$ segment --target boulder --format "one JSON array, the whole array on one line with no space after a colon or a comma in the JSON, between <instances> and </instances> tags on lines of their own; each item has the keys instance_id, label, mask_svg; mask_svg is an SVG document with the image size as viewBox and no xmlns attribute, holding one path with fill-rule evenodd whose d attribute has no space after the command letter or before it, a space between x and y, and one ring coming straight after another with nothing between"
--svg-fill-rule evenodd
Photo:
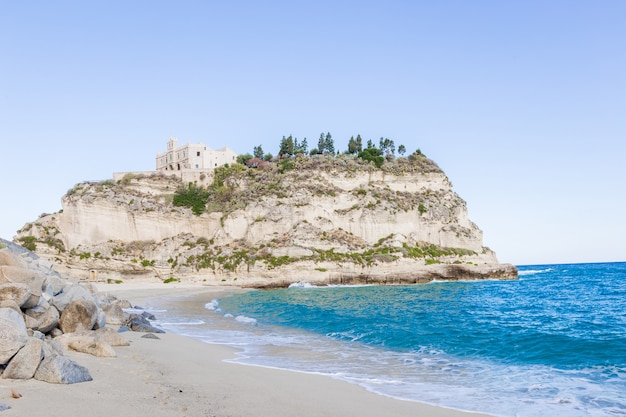
<instances>
[{"instance_id":1,"label":"boulder","mask_svg":"<svg viewBox=\"0 0 626 417\"><path fill-rule=\"evenodd\" d=\"M48 276L47 280L46 280L42 289L51 296L55 296L61 293L66 285L65 281L59 277L54 275L52 276Z\"/></svg>"},{"instance_id":2,"label":"boulder","mask_svg":"<svg viewBox=\"0 0 626 417\"><path fill-rule=\"evenodd\" d=\"M28 339L28 340L25 346L21 348L8 364L2 376L3 378L10 379L31 379L34 375L43 357L43 340L32 337Z\"/></svg>"},{"instance_id":3,"label":"boulder","mask_svg":"<svg viewBox=\"0 0 626 417\"><path fill-rule=\"evenodd\" d=\"M54 307L53 307L44 300L40 304L32 308L24 310L24 316L27 327L36 330L38 330L43 333L47 333L58 325L60 316L58 310Z\"/></svg>"},{"instance_id":4,"label":"boulder","mask_svg":"<svg viewBox=\"0 0 626 417\"><path fill-rule=\"evenodd\" d=\"M3 403L0 403L0 412L5 411L9 409L11 409L11 407Z\"/></svg>"},{"instance_id":5,"label":"boulder","mask_svg":"<svg viewBox=\"0 0 626 417\"><path fill-rule=\"evenodd\" d=\"M71 384L93 380L88 370L84 367L79 365L67 357L53 354L53 355L45 357L35 372L34 378L38 380L50 383Z\"/></svg>"},{"instance_id":6,"label":"boulder","mask_svg":"<svg viewBox=\"0 0 626 417\"><path fill-rule=\"evenodd\" d=\"M118 303L114 303L107 306L103 309L106 317L106 324L113 325L120 325L124 324L126 319L124 312Z\"/></svg>"},{"instance_id":7,"label":"boulder","mask_svg":"<svg viewBox=\"0 0 626 417\"><path fill-rule=\"evenodd\" d=\"M98 313L98 309L93 300L79 299L68 304L61 314L59 321L59 328L65 333L70 333L78 331L89 330L93 329L97 319Z\"/></svg>"},{"instance_id":8,"label":"boulder","mask_svg":"<svg viewBox=\"0 0 626 417\"><path fill-rule=\"evenodd\" d=\"M21 314L23 312L22 311L20 307L15 301L11 300L6 300L4 301L0 301L0 308L8 308L12 309Z\"/></svg>"},{"instance_id":9,"label":"boulder","mask_svg":"<svg viewBox=\"0 0 626 417\"><path fill-rule=\"evenodd\" d=\"M53 340L45 339L43 343L43 354L44 358L49 357L54 355L58 355L62 356L64 354L63 349L60 343L55 340Z\"/></svg>"},{"instance_id":10,"label":"boulder","mask_svg":"<svg viewBox=\"0 0 626 417\"><path fill-rule=\"evenodd\" d=\"M122 309L128 309L132 308L132 304L127 300L116 300L111 303L117 305Z\"/></svg>"},{"instance_id":11,"label":"boulder","mask_svg":"<svg viewBox=\"0 0 626 417\"><path fill-rule=\"evenodd\" d=\"M4 283L0 285L0 302L4 301L11 300L17 303L20 307L24 304L30 299L31 295L30 287L28 285L21 283Z\"/></svg>"},{"instance_id":12,"label":"boulder","mask_svg":"<svg viewBox=\"0 0 626 417\"><path fill-rule=\"evenodd\" d=\"M82 286L78 285L69 285L64 288L62 292L52 298L51 304L57 308L62 313L65 309L71 302L79 300L85 300L94 301L93 297L89 291Z\"/></svg>"},{"instance_id":13,"label":"boulder","mask_svg":"<svg viewBox=\"0 0 626 417\"><path fill-rule=\"evenodd\" d=\"M127 324L130 328L132 330L136 332L166 333L161 329L157 328L151 325L149 321L143 317L138 315L131 315L131 317Z\"/></svg>"},{"instance_id":14,"label":"boulder","mask_svg":"<svg viewBox=\"0 0 626 417\"><path fill-rule=\"evenodd\" d=\"M28 339L27 330L22 315L14 310L9 308L0 308L0 365L5 364L27 343Z\"/></svg>"},{"instance_id":15,"label":"boulder","mask_svg":"<svg viewBox=\"0 0 626 417\"><path fill-rule=\"evenodd\" d=\"M123 336L119 333L111 328L106 327L104 328L98 329L94 332L95 336L95 341L100 342L106 343L112 346L129 346L130 344L128 340Z\"/></svg>"},{"instance_id":16,"label":"boulder","mask_svg":"<svg viewBox=\"0 0 626 417\"><path fill-rule=\"evenodd\" d=\"M100 357L116 357L116 353L112 346L106 343L94 341L88 341L87 338L78 338L69 342L69 348L78 352L89 354L93 356Z\"/></svg>"},{"instance_id":17,"label":"boulder","mask_svg":"<svg viewBox=\"0 0 626 417\"><path fill-rule=\"evenodd\" d=\"M0 266L0 283L18 283L25 284L29 287L31 295L27 301L20 306L23 308L29 308L38 304L42 294L42 287L46 277L40 272L25 268L3 265L5 266Z\"/></svg>"},{"instance_id":18,"label":"boulder","mask_svg":"<svg viewBox=\"0 0 626 417\"><path fill-rule=\"evenodd\" d=\"M17 255L5 250L1 250L3 251L0 251L0 265L12 266L17 267L23 267L24 263L21 258Z\"/></svg>"},{"instance_id":19,"label":"boulder","mask_svg":"<svg viewBox=\"0 0 626 417\"><path fill-rule=\"evenodd\" d=\"M105 327L106 325L106 315L102 309L98 308L97 311L97 315L96 322L94 325L93 329L100 329Z\"/></svg>"}]
</instances>

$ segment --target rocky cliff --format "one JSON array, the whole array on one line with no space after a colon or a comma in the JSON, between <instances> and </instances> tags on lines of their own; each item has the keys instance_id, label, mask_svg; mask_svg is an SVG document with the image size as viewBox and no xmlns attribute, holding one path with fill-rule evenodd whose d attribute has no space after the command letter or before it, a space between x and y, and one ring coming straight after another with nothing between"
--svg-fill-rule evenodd
<instances>
[{"instance_id":1,"label":"rocky cliff","mask_svg":"<svg viewBox=\"0 0 626 417\"><path fill-rule=\"evenodd\" d=\"M482 245L482 231L468 219L465 202L454 192L446 175L431 161L421 154L386 162L380 169L362 160L345 157L327 158L298 157L250 168L238 164L218 169L208 177L209 187L184 184L173 176L127 174L122 180L78 184L63 197L61 211L25 225L15 240L54 262L57 269L78 277L92 276L115 281L141 277L165 280L180 279L241 286L268 287L283 286L300 281L323 283L411 283L442 279L515 278L518 271L511 265L499 264L494 253ZM204 198L195 215L189 198Z\"/></svg>"}]
</instances>

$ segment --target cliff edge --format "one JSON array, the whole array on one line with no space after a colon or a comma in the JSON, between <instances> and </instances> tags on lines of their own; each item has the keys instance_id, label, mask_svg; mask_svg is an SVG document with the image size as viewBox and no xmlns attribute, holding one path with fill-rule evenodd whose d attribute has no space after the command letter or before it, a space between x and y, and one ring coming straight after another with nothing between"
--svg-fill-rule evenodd
<instances>
[{"instance_id":1,"label":"cliff edge","mask_svg":"<svg viewBox=\"0 0 626 417\"><path fill-rule=\"evenodd\" d=\"M482 245L482 231L468 218L466 204L453 190L447 177L433 161L418 153L388 162L378 168L372 163L349 157L296 157L249 167L238 164L218 168L198 182L185 184L176 177L162 174L140 175L127 174L118 181L87 182L76 184L62 199L62 210L27 224L18 232L15 241L53 262L57 269L74 277L107 280L111 282L135 279L186 280L214 284L264 288L285 286L302 281L320 284L393 284L426 282L438 279L446 280L491 278L514 279L518 273L514 265L498 263L495 253Z\"/></svg>"}]
</instances>

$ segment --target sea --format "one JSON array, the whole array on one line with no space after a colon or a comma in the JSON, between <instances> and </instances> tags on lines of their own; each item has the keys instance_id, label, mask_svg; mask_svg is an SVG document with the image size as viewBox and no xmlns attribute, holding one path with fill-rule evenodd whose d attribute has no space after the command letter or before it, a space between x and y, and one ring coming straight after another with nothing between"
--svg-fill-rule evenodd
<instances>
[{"instance_id":1,"label":"sea","mask_svg":"<svg viewBox=\"0 0 626 417\"><path fill-rule=\"evenodd\" d=\"M360 385L372 392L395 398L505 417L584 416L626 416L626 263L596 263L519 266L519 279L507 281L493 280L447 282L402 286L312 286L303 275L301 282L287 289L240 292L213 300L210 294L154 299L148 307L158 316L155 324L167 330L209 343L233 346L238 353L232 362L318 374Z\"/></svg>"}]
</instances>

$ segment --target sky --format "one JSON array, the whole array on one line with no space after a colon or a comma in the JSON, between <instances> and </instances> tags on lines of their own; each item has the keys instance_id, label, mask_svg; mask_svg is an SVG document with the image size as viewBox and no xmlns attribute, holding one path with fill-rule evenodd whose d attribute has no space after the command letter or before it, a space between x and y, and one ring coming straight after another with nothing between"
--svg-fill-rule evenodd
<instances>
[{"instance_id":1,"label":"sky","mask_svg":"<svg viewBox=\"0 0 626 417\"><path fill-rule=\"evenodd\" d=\"M330 132L338 150L345 150L350 136L360 134L365 140L386 137L412 152L418 148L444 170L456 191L467 203L470 218L484 231L484 244L496 252L500 261L519 265L561 263L626 261L626 24L626 1L502 1L497 0L383 1L119 1L39 1L4 2L0 16L0 152L1 170L0 237L10 240L24 224L60 209L62 195L80 181L110 179L113 172L154 170L156 153L165 150L168 137L249 154L257 144L276 155L282 137L291 135L315 145L321 132Z\"/></svg>"}]
</instances>

